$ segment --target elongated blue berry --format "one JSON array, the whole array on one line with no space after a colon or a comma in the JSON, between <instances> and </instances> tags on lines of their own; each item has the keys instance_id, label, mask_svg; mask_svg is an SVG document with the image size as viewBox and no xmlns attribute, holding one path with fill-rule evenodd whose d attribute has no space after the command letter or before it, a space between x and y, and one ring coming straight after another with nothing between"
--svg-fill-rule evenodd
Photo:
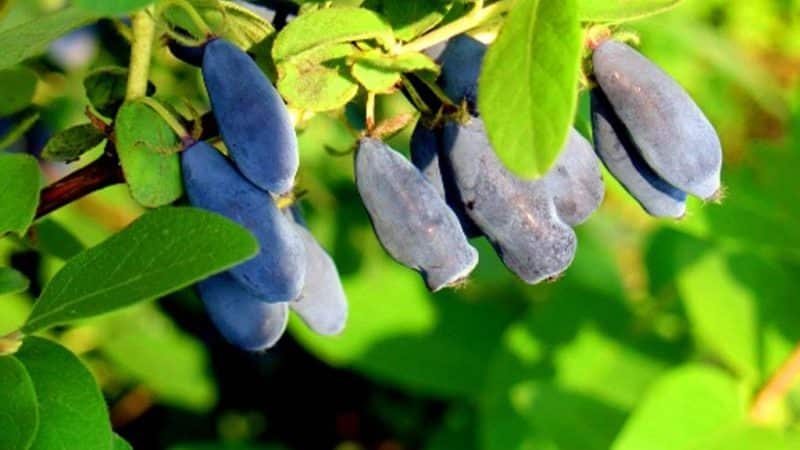
<instances>
[{"instance_id":1,"label":"elongated blue berry","mask_svg":"<svg viewBox=\"0 0 800 450\"><path fill-rule=\"evenodd\" d=\"M491 242L507 267L527 283L534 284L559 275L569 266L574 257L577 245L576 237L572 229L559 218L547 185L541 181L529 182L517 178L503 166L489 143L482 120L477 117L464 124L449 122L444 127L444 148L454 172L456 183L467 208L467 212Z\"/></svg>"},{"instance_id":2,"label":"elongated blue berry","mask_svg":"<svg viewBox=\"0 0 800 450\"><path fill-rule=\"evenodd\" d=\"M185 188L192 205L224 215L248 229L257 239L260 249L257 256L231 269L230 274L253 295L266 302L288 302L298 297L302 288L305 274L305 247L289 220L281 214L270 195L254 186L237 171L222 154L205 142L200 141L181 153L182 169Z\"/></svg>"},{"instance_id":3,"label":"elongated blue berry","mask_svg":"<svg viewBox=\"0 0 800 450\"><path fill-rule=\"evenodd\" d=\"M240 285L234 278L227 273L223 273L207 279L197 284L196 289L198 294L204 303L208 314L218 331L232 344L244 350L254 352L266 350L276 344L285 331L288 321L288 303L267 303L254 296Z\"/></svg>"},{"instance_id":4,"label":"elongated blue berry","mask_svg":"<svg viewBox=\"0 0 800 450\"><path fill-rule=\"evenodd\" d=\"M641 205L648 213L656 217L664 217L681 218L686 212L686 194L665 181L649 167L621 121L616 115L600 89L594 89L591 94L592 121L595 146L595 150L609 171Z\"/></svg>"},{"instance_id":5,"label":"elongated blue berry","mask_svg":"<svg viewBox=\"0 0 800 450\"><path fill-rule=\"evenodd\" d=\"M387 252L401 263L420 272L432 291L457 284L466 278L478 262L478 253L467 241L456 216L436 190L414 166L402 156L378 139L365 138L360 141L355 160L355 171L358 190L371 219L376 234Z\"/></svg>"},{"instance_id":6,"label":"elongated blue berry","mask_svg":"<svg viewBox=\"0 0 800 450\"><path fill-rule=\"evenodd\" d=\"M202 72L214 115L219 125L221 134L232 158L242 174L258 187L277 195L284 194L291 189L298 167L298 153L297 140L288 111L281 97L253 60L243 51L224 39L215 39L207 44L203 57Z\"/></svg>"},{"instance_id":7,"label":"elongated blue berry","mask_svg":"<svg viewBox=\"0 0 800 450\"><path fill-rule=\"evenodd\" d=\"M625 126L647 164L663 179L676 188L704 199L712 198L719 191L722 156L721 144L716 132L704 114L683 88L672 78L634 49L619 41L609 40L599 45L595 50L592 58L595 78L617 115Z\"/></svg>"}]
</instances>

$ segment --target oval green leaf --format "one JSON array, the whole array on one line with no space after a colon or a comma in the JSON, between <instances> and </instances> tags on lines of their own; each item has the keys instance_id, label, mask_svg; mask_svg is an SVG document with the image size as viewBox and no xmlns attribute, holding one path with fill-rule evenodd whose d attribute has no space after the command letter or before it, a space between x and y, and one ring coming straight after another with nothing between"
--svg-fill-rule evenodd
<instances>
[{"instance_id":1,"label":"oval green leaf","mask_svg":"<svg viewBox=\"0 0 800 450\"><path fill-rule=\"evenodd\" d=\"M185 287L252 257L258 252L258 245L250 233L239 225L221 216L198 209L182 207L158 209L145 214L128 227L99 245L83 252L69 260L46 287L36 303L23 329L27 334L53 325L98 315L128 306L137 302L153 299Z\"/></svg>"},{"instance_id":2,"label":"oval green leaf","mask_svg":"<svg viewBox=\"0 0 800 450\"><path fill-rule=\"evenodd\" d=\"M33 220L39 201L39 194L41 179L39 168L35 159L30 156L22 154L5 154L0 156L0 237L11 232L23 235Z\"/></svg>"},{"instance_id":3,"label":"oval green leaf","mask_svg":"<svg viewBox=\"0 0 800 450\"><path fill-rule=\"evenodd\" d=\"M618 23L637 19L664 12L676 6L683 0L578 0L579 17L581 21L592 22L613 22Z\"/></svg>"},{"instance_id":4,"label":"oval green leaf","mask_svg":"<svg viewBox=\"0 0 800 450\"><path fill-rule=\"evenodd\" d=\"M383 13L393 27L397 40L408 41L422 34L431 29L441 22L450 10L454 2L450 0L406 0L402 1L389 1L383 3Z\"/></svg>"},{"instance_id":5,"label":"oval green leaf","mask_svg":"<svg viewBox=\"0 0 800 450\"><path fill-rule=\"evenodd\" d=\"M9 267L0 267L0 295L16 293L26 291L29 285L29 280L19 272Z\"/></svg>"},{"instance_id":6,"label":"oval green leaf","mask_svg":"<svg viewBox=\"0 0 800 450\"><path fill-rule=\"evenodd\" d=\"M577 0L566 0L557 2L540 0L518 0L497 39L487 52L482 70L479 91L480 110L486 124L492 144L499 157L510 170L521 177L534 178L543 175L554 162L566 140L576 108L579 66L581 54L581 31L577 17Z\"/></svg>"},{"instance_id":7,"label":"oval green leaf","mask_svg":"<svg viewBox=\"0 0 800 450\"><path fill-rule=\"evenodd\" d=\"M383 18L368 9L343 7L321 9L302 15L288 24L277 36L272 51L274 60L278 63L319 46L347 42L374 39L385 48L391 48L395 43L392 27Z\"/></svg>"},{"instance_id":8,"label":"oval green leaf","mask_svg":"<svg viewBox=\"0 0 800 450\"><path fill-rule=\"evenodd\" d=\"M308 60L298 60L279 66L280 78L277 84L277 88L290 106L298 109L310 111L326 111L342 107L350 101L358 92L358 84L347 72L347 67L343 60L332 60L323 64Z\"/></svg>"},{"instance_id":9,"label":"oval green leaf","mask_svg":"<svg viewBox=\"0 0 800 450\"><path fill-rule=\"evenodd\" d=\"M133 447L126 441L118 435L114 433L113 440L113 450L133 450Z\"/></svg>"},{"instance_id":10,"label":"oval green leaf","mask_svg":"<svg viewBox=\"0 0 800 450\"><path fill-rule=\"evenodd\" d=\"M26 339L16 356L22 363L31 377L38 401L40 425L30 450L77 449L112 450L112 432L105 401L96 380L78 358L68 350L53 341L31 336Z\"/></svg>"},{"instance_id":11,"label":"oval green leaf","mask_svg":"<svg viewBox=\"0 0 800 450\"><path fill-rule=\"evenodd\" d=\"M180 148L181 142L166 122L151 107L139 102L128 102L120 108L115 124L116 146L122 168L133 198L143 206L152 208L167 205L178 199L183 193L180 164L177 152Z\"/></svg>"},{"instance_id":12,"label":"oval green leaf","mask_svg":"<svg viewBox=\"0 0 800 450\"><path fill-rule=\"evenodd\" d=\"M0 116L6 116L22 110L31 104L36 88L38 80L35 73L29 69L25 68L14 68L12 69L0 70L0 103Z\"/></svg>"},{"instance_id":13,"label":"oval green leaf","mask_svg":"<svg viewBox=\"0 0 800 450\"><path fill-rule=\"evenodd\" d=\"M46 144L42 152L42 157L47 160L56 161L64 161L68 162L76 160L85 152L92 149L103 142L106 138L104 133L91 124L81 124L63 130L54 135Z\"/></svg>"},{"instance_id":14,"label":"oval green leaf","mask_svg":"<svg viewBox=\"0 0 800 450\"><path fill-rule=\"evenodd\" d=\"M25 450L29 448L35 436L39 423L39 414L33 382L25 367L14 356L1 356L0 361L0 448L10 450Z\"/></svg>"},{"instance_id":15,"label":"oval green leaf","mask_svg":"<svg viewBox=\"0 0 800 450\"><path fill-rule=\"evenodd\" d=\"M97 14L72 7L70 7L43 17L37 18L4 31L0 33L0 70L13 66L20 62L37 55L45 51L49 43L72 30L92 22L97 18Z\"/></svg>"}]
</instances>

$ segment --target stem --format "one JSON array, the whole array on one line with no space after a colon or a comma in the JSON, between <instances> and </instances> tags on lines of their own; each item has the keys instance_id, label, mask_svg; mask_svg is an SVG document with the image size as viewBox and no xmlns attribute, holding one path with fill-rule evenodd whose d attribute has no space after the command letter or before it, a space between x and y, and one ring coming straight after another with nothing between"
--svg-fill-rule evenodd
<instances>
[{"instance_id":1,"label":"stem","mask_svg":"<svg viewBox=\"0 0 800 450\"><path fill-rule=\"evenodd\" d=\"M129 70L129 76L126 93L126 100L130 100L145 97L147 92L148 80L153 43L155 36L155 23L150 13L146 10L137 12L133 16L132 23L133 39Z\"/></svg>"},{"instance_id":2,"label":"stem","mask_svg":"<svg viewBox=\"0 0 800 450\"><path fill-rule=\"evenodd\" d=\"M775 404L783 399L791 388L800 373L800 344L798 344L784 363L773 375L758 393L750 409L750 416L753 421L760 423L764 423L768 421L771 412L773 412Z\"/></svg>"},{"instance_id":3,"label":"stem","mask_svg":"<svg viewBox=\"0 0 800 450\"><path fill-rule=\"evenodd\" d=\"M22 339L24 338L24 334L18 330L1 337L0 338L0 356L9 355L17 352L22 344Z\"/></svg>"},{"instance_id":4,"label":"stem","mask_svg":"<svg viewBox=\"0 0 800 450\"><path fill-rule=\"evenodd\" d=\"M186 141L187 139L191 139L191 136L183 125L177 120L173 114L169 111L160 103L156 100L150 97L143 97L137 100L153 109L160 116L181 139L182 141Z\"/></svg>"},{"instance_id":5,"label":"stem","mask_svg":"<svg viewBox=\"0 0 800 450\"><path fill-rule=\"evenodd\" d=\"M376 94L373 92L368 92L367 96L366 109L366 127L368 132L372 131L375 125L375 100Z\"/></svg>"},{"instance_id":6,"label":"stem","mask_svg":"<svg viewBox=\"0 0 800 450\"><path fill-rule=\"evenodd\" d=\"M162 17L165 12L171 7L175 6L186 12L192 22L204 36L206 38L212 36L213 32L205 21L195 8L186 0L163 0L163 2L159 4L158 10L156 12L156 17Z\"/></svg>"},{"instance_id":7,"label":"stem","mask_svg":"<svg viewBox=\"0 0 800 450\"><path fill-rule=\"evenodd\" d=\"M113 148L113 144L109 142L103 155L88 165L68 175L43 189L40 194L40 202L36 214L36 220L52 212L95 191L111 185L124 182L124 177Z\"/></svg>"},{"instance_id":8,"label":"stem","mask_svg":"<svg viewBox=\"0 0 800 450\"><path fill-rule=\"evenodd\" d=\"M468 14L463 17L430 32L410 42L396 50L397 54L409 52L417 52L431 47L450 38L480 26L498 17L511 9L514 0L501 0L484 8L480 8L480 3Z\"/></svg>"},{"instance_id":9,"label":"stem","mask_svg":"<svg viewBox=\"0 0 800 450\"><path fill-rule=\"evenodd\" d=\"M414 87L412 83L406 75L402 75L403 84L409 97L414 105L423 115L430 114L431 110L429 106L427 105Z\"/></svg>"}]
</instances>

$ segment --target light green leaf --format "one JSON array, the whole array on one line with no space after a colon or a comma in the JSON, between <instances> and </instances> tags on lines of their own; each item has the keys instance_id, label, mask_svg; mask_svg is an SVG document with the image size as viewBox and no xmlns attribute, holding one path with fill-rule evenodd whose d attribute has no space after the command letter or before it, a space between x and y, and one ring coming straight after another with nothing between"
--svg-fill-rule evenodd
<instances>
[{"instance_id":1,"label":"light green leaf","mask_svg":"<svg viewBox=\"0 0 800 450\"><path fill-rule=\"evenodd\" d=\"M115 124L116 146L126 181L135 200L145 207L157 207L167 205L178 199L183 194L183 187L179 157L177 153L182 143L179 138L161 116L148 106L140 102L130 102L123 105L118 112Z\"/></svg>"},{"instance_id":2,"label":"light green leaf","mask_svg":"<svg viewBox=\"0 0 800 450\"><path fill-rule=\"evenodd\" d=\"M289 327L303 345L313 353L332 365L352 368L375 378L418 392L428 393L444 397L473 396L481 391L487 368L485 362L494 351L504 329L512 317L511 312L493 302L465 301L463 297L447 292L441 292L435 295L428 292L416 273L395 263L381 252L363 263L365 270L351 277L342 278L348 298L350 314L343 334L335 337L322 337L312 332L294 317Z\"/></svg>"},{"instance_id":3,"label":"light green leaf","mask_svg":"<svg viewBox=\"0 0 800 450\"><path fill-rule=\"evenodd\" d=\"M342 107L355 97L358 91L358 83L351 78L343 61L330 61L324 64L304 60L296 61L279 66L280 78L277 84L278 89L289 105L300 110L317 111L326 111Z\"/></svg>"},{"instance_id":4,"label":"light green leaf","mask_svg":"<svg viewBox=\"0 0 800 450\"><path fill-rule=\"evenodd\" d=\"M538 0L518 0L510 13L497 39L487 52L482 70L479 91L479 108L484 119L492 145L503 163L515 174L528 178L535 178L544 174L554 162L566 141L576 108L579 66L582 34L577 17L577 0L552 1Z\"/></svg>"},{"instance_id":5,"label":"light green leaf","mask_svg":"<svg viewBox=\"0 0 800 450\"><path fill-rule=\"evenodd\" d=\"M45 288L23 329L27 334L57 324L94 316L125 307L137 302L153 299L185 287L252 257L258 252L258 244L247 230L224 217L197 209L183 207L158 209L145 214L128 227L99 245L84 252L68 261Z\"/></svg>"},{"instance_id":6,"label":"light green leaf","mask_svg":"<svg viewBox=\"0 0 800 450\"><path fill-rule=\"evenodd\" d=\"M77 449L112 450L112 432L105 401L98 385L92 375L76 356L63 347L49 340L31 336L26 338L16 356L24 365L31 377L38 401L40 425L31 450Z\"/></svg>"},{"instance_id":7,"label":"light green leaf","mask_svg":"<svg viewBox=\"0 0 800 450\"><path fill-rule=\"evenodd\" d=\"M99 130L92 124L81 124L63 130L54 135L47 143L42 151L42 157L47 160L56 161L73 161L79 158L82 154L103 142L106 138L105 134Z\"/></svg>"},{"instance_id":8,"label":"light green leaf","mask_svg":"<svg viewBox=\"0 0 800 450\"><path fill-rule=\"evenodd\" d=\"M98 14L111 15L121 14L133 11L144 7L153 2L153 0L74 0L73 3L78 7Z\"/></svg>"},{"instance_id":9,"label":"light green leaf","mask_svg":"<svg viewBox=\"0 0 800 450\"><path fill-rule=\"evenodd\" d=\"M660 378L634 413L613 445L612 450L686 450L707 449L709 444L742 423L745 417L746 401L744 394L736 380L721 370L707 366L689 365L674 370Z\"/></svg>"},{"instance_id":10,"label":"light green leaf","mask_svg":"<svg viewBox=\"0 0 800 450\"><path fill-rule=\"evenodd\" d=\"M39 194L41 179L39 168L35 159L25 154L0 154L0 237L10 232L23 235L33 220L39 201Z\"/></svg>"},{"instance_id":11,"label":"light green leaf","mask_svg":"<svg viewBox=\"0 0 800 450\"><path fill-rule=\"evenodd\" d=\"M70 7L43 17L38 18L4 31L0 33L0 46L3 50L0 54L0 70L13 66L22 61L37 55L46 50L48 44L68 32L94 21L98 16L94 13Z\"/></svg>"},{"instance_id":12,"label":"light green leaf","mask_svg":"<svg viewBox=\"0 0 800 450\"><path fill-rule=\"evenodd\" d=\"M302 15L288 24L278 35L275 41L272 52L274 60L278 63L319 46L370 39L375 39L386 48L391 48L395 43L392 29L385 20L373 12L366 9L341 7L321 9Z\"/></svg>"},{"instance_id":13,"label":"light green leaf","mask_svg":"<svg viewBox=\"0 0 800 450\"><path fill-rule=\"evenodd\" d=\"M579 17L581 21L592 22L622 22L641 18L664 12L676 6L681 0L578 0Z\"/></svg>"},{"instance_id":14,"label":"light green leaf","mask_svg":"<svg viewBox=\"0 0 800 450\"><path fill-rule=\"evenodd\" d=\"M400 72L406 72L427 71L439 74L439 66L429 57L423 53L417 52L411 52L394 55L386 54L376 50L364 52L355 54L353 58L356 62L375 67Z\"/></svg>"},{"instance_id":15,"label":"light green leaf","mask_svg":"<svg viewBox=\"0 0 800 450\"><path fill-rule=\"evenodd\" d=\"M388 1L383 4L383 13L394 29L397 40L408 41L422 34L436 26L447 15L454 3L452 0L406 0L402 1Z\"/></svg>"},{"instance_id":16,"label":"light green leaf","mask_svg":"<svg viewBox=\"0 0 800 450\"><path fill-rule=\"evenodd\" d=\"M29 285L29 280L23 275L14 269L7 267L0 267L0 295L16 293L25 291Z\"/></svg>"},{"instance_id":17,"label":"light green leaf","mask_svg":"<svg viewBox=\"0 0 800 450\"><path fill-rule=\"evenodd\" d=\"M32 70L25 68L11 68L13 69L0 70L0 98L0 117L7 116L22 110L31 104L36 88L38 81L36 75Z\"/></svg>"},{"instance_id":18,"label":"light green leaf","mask_svg":"<svg viewBox=\"0 0 800 450\"><path fill-rule=\"evenodd\" d=\"M357 62L352 67L352 76L362 84L366 90L376 93L389 93L395 90L395 86L401 81L401 73L393 70L376 67L367 63Z\"/></svg>"},{"instance_id":19,"label":"light green leaf","mask_svg":"<svg viewBox=\"0 0 800 450\"><path fill-rule=\"evenodd\" d=\"M22 363L13 356L0 356L0 448L7 450L27 450L35 437L39 422L39 412L37 406L36 394L32 380Z\"/></svg>"},{"instance_id":20,"label":"light green leaf","mask_svg":"<svg viewBox=\"0 0 800 450\"><path fill-rule=\"evenodd\" d=\"M102 337L100 351L116 366L155 393L156 397L162 402L196 411L207 411L216 401L216 386L210 377L209 360L206 350L199 341L185 333L152 304L144 304L121 313L109 316L99 324Z\"/></svg>"}]
</instances>

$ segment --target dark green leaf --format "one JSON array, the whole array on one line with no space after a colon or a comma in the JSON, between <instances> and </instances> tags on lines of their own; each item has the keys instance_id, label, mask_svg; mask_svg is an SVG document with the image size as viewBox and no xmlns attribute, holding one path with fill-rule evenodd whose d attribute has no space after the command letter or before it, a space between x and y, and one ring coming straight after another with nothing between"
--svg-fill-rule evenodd
<instances>
[{"instance_id":1,"label":"dark green leaf","mask_svg":"<svg viewBox=\"0 0 800 450\"><path fill-rule=\"evenodd\" d=\"M556 159L566 140L576 107L582 33L578 22L576 0L553 1L535 0L518 0L510 13L497 39L487 52L482 70L479 96L480 110L486 124L493 147L506 166L520 177L533 178L543 175Z\"/></svg>"},{"instance_id":2,"label":"dark green leaf","mask_svg":"<svg viewBox=\"0 0 800 450\"><path fill-rule=\"evenodd\" d=\"M49 43L72 30L94 21L98 17L95 13L84 11L74 7L70 7L43 17L37 18L28 22L0 32L0 46L3 50L0 54L0 70L13 66L22 61L37 55L46 50Z\"/></svg>"},{"instance_id":3,"label":"dark green leaf","mask_svg":"<svg viewBox=\"0 0 800 450\"><path fill-rule=\"evenodd\" d=\"M153 299L187 286L254 256L258 250L257 242L244 228L218 215L192 208L162 208L147 213L125 229L99 245L84 252L68 261L45 288L23 329L29 333L57 324L101 314L141 301Z\"/></svg>"},{"instance_id":4,"label":"dark green leaf","mask_svg":"<svg viewBox=\"0 0 800 450\"><path fill-rule=\"evenodd\" d=\"M38 401L40 425L31 450L77 449L112 450L112 432L105 401L98 385L93 376L77 357L68 350L52 341L31 336L26 338L16 356L24 365L31 377Z\"/></svg>"},{"instance_id":5,"label":"dark green leaf","mask_svg":"<svg viewBox=\"0 0 800 450\"><path fill-rule=\"evenodd\" d=\"M41 180L39 168L35 159L30 156L22 154L0 154L0 237L11 231L20 235L24 234L34 217L39 200L39 192Z\"/></svg>"},{"instance_id":6,"label":"dark green leaf","mask_svg":"<svg viewBox=\"0 0 800 450\"><path fill-rule=\"evenodd\" d=\"M578 0L579 16L580 20L588 22L621 22L636 19L663 12L672 8L682 1L680 0Z\"/></svg>"},{"instance_id":7,"label":"dark green leaf","mask_svg":"<svg viewBox=\"0 0 800 450\"><path fill-rule=\"evenodd\" d=\"M9 115L22 110L31 104L38 80L35 73L29 69L25 68L14 68L12 69L0 70L0 103L0 117Z\"/></svg>"},{"instance_id":8,"label":"dark green leaf","mask_svg":"<svg viewBox=\"0 0 800 450\"><path fill-rule=\"evenodd\" d=\"M104 67L94 71L85 78L83 83L87 98L93 107L101 114L107 117L114 117L124 101L126 90L128 75L128 69L120 67ZM155 92L155 87L152 83L148 82L147 95L150 96Z\"/></svg>"},{"instance_id":9,"label":"dark green leaf","mask_svg":"<svg viewBox=\"0 0 800 450\"><path fill-rule=\"evenodd\" d=\"M29 284L29 280L19 272L9 267L0 267L0 295L22 292L28 289Z\"/></svg>"},{"instance_id":10,"label":"dark green leaf","mask_svg":"<svg viewBox=\"0 0 800 450\"><path fill-rule=\"evenodd\" d=\"M0 356L0 448L7 450L27 450L34 439L39 423L39 415L37 404L36 394L32 380L22 363L13 356Z\"/></svg>"},{"instance_id":11,"label":"dark green leaf","mask_svg":"<svg viewBox=\"0 0 800 450\"><path fill-rule=\"evenodd\" d=\"M384 2L383 11L387 19L394 29L395 34L398 39L402 41L408 41L422 34L436 26L447 14L453 5L453 0L405 0L403 1L390 1Z\"/></svg>"},{"instance_id":12,"label":"dark green leaf","mask_svg":"<svg viewBox=\"0 0 800 450\"><path fill-rule=\"evenodd\" d=\"M8 148L20 140L25 134L36 122L40 116L39 112L36 108L31 107L9 118L13 123L6 133L0 137L0 150Z\"/></svg>"},{"instance_id":13,"label":"dark green leaf","mask_svg":"<svg viewBox=\"0 0 800 450\"><path fill-rule=\"evenodd\" d=\"M181 140L158 113L142 102L128 102L119 110L115 124L116 146L126 181L135 200L146 207L158 207L172 203L182 195L183 187L179 158L177 152L181 146Z\"/></svg>"},{"instance_id":14,"label":"dark green leaf","mask_svg":"<svg viewBox=\"0 0 800 450\"><path fill-rule=\"evenodd\" d=\"M56 161L73 161L79 158L82 154L103 142L106 138L105 134L99 130L92 124L84 124L71 127L61 131L53 136L47 143L42 152L42 157L47 160Z\"/></svg>"},{"instance_id":15,"label":"dark green leaf","mask_svg":"<svg viewBox=\"0 0 800 450\"><path fill-rule=\"evenodd\" d=\"M35 232L30 238L30 243L33 247L63 260L67 260L78 254L84 249L84 245L69 231L56 221L52 219L45 219L36 223L35 228Z\"/></svg>"},{"instance_id":16,"label":"dark green leaf","mask_svg":"<svg viewBox=\"0 0 800 450\"><path fill-rule=\"evenodd\" d=\"M373 12L366 9L341 7L322 9L302 15L288 24L277 36L272 52L274 60L278 63L319 46L370 39L375 39L386 48L391 48L394 44L394 38L392 28L379 16Z\"/></svg>"},{"instance_id":17,"label":"dark green leaf","mask_svg":"<svg viewBox=\"0 0 800 450\"><path fill-rule=\"evenodd\" d=\"M153 2L153 0L74 0L73 3L78 7L99 14L112 15L127 13L144 7Z\"/></svg>"}]
</instances>

